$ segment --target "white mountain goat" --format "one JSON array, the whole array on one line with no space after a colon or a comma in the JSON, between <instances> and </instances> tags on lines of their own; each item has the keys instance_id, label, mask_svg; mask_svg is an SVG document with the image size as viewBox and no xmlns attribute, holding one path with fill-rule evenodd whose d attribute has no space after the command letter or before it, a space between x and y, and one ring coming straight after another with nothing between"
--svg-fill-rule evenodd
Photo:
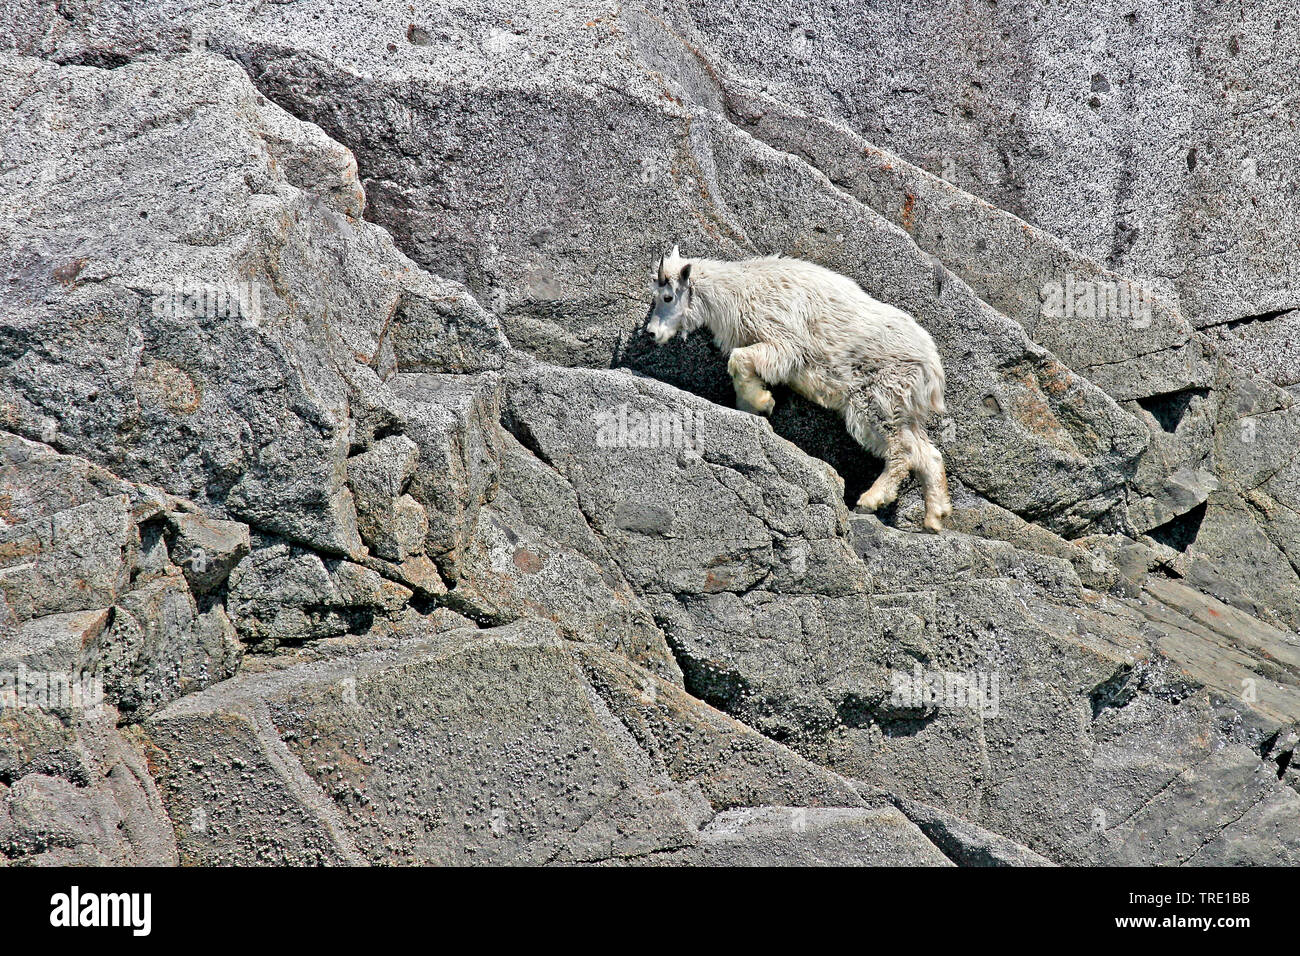
<instances>
[{"instance_id":1,"label":"white mountain goat","mask_svg":"<svg viewBox=\"0 0 1300 956\"><path fill-rule=\"evenodd\" d=\"M647 330L659 345L706 325L727 359L740 409L770 415L776 402L766 385L784 383L815 403L843 414L850 436L886 463L881 475L856 503L859 508L873 511L893 501L910 471L921 479L926 504L925 528L938 533L951 508L943 459L924 429L928 417L943 413L944 372L932 338L908 313L869 297L853 280L806 261L772 256L736 262L682 258L676 246L659 263Z\"/></svg>"}]
</instances>

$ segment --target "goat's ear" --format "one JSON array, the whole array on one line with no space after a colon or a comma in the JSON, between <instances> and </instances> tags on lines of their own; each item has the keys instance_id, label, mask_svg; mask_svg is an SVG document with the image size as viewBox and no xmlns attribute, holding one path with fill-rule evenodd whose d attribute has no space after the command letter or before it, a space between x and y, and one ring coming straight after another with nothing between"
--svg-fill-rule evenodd
<instances>
[{"instance_id":1,"label":"goat's ear","mask_svg":"<svg viewBox=\"0 0 1300 956\"><path fill-rule=\"evenodd\" d=\"M679 245L675 244L674 245L668 259L676 259L680 258L678 246Z\"/></svg>"},{"instance_id":2,"label":"goat's ear","mask_svg":"<svg viewBox=\"0 0 1300 956\"><path fill-rule=\"evenodd\" d=\"M680 275L680 283L684 285L688 282L692 267L692 264L688 262L682 269Z\"/></svg>"}]
</instances>

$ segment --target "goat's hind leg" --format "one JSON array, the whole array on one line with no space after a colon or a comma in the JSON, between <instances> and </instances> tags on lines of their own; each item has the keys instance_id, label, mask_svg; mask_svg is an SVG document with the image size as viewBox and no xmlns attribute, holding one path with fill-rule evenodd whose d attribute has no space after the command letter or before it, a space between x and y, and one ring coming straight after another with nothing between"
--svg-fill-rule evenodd
<instances>
[{"instance_id":1,"label":"goat's hind leg","mask_svg":"<svg viewBox=\"0 0 1300 956\"><path fill-rule=\"evenodd\" d=\"M893 420L882 414L868 395L860 393L851 396L844 409L846 427L852 437L873 455L884 459L884 468L871 487L858 498L856 508L873 512L895 500L902 483L910 472L909 458L902 444L903 437Z\"/></svg>"},{"instance_id":2,"label":"goat's hind leg","mask_svg":"<svg viewBox=\"0 0 1300 956\"><path fill-rule=\"evenodd\" d=\"M911 432L915 451L915 469L924 486L925 510L924 526L927 530L937 533L941 531L943 519L953 513L942 455L930 440L922 425L916 424L904 430Z\"/></svg>"},{"instance_id":3,"label":"goat's hind leg","mask_svg":"<svg viewBox=\"0 0 1300 956\"><path fill-rule=\"evenodd\" d=\"M891 503L897 499L900 488L910 473L912 456L905 435L899 431L888 436L886 443L884 468L871 487L861 495L857 503L857 507L865 510L874 511Z\"/></svg>"},{"instance_id":4,"label":"goat's hind leg","mask_svg":"<svg viewBox=\"0 0 1300 956\"><path fill-rule=\"evenodd\" d=\"M763 381L775 382L783 380L788 370L784 368L778 351L766 343L757 343L750 346L734 349L728 359L728 370L733 380L738 406L741 410L760 415L770 415L775 408L775 400Z\"/></svg>"}]
</instances>

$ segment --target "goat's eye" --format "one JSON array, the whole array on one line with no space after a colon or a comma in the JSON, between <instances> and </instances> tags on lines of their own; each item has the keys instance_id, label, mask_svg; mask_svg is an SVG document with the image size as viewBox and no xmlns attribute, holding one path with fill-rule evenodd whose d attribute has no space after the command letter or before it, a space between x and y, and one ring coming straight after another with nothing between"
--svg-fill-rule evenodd
<instances>
[{"instance_id":1,"label":"goat's eye","mask_svg":"<svg viewBox=\"0 0 1300 956\"><path fill-rule=\"evenodd\" d=\"M673 298L673 294L665 294L664 298L664 302L667 303L672 302Z\"/></svg>"}]
</instances>

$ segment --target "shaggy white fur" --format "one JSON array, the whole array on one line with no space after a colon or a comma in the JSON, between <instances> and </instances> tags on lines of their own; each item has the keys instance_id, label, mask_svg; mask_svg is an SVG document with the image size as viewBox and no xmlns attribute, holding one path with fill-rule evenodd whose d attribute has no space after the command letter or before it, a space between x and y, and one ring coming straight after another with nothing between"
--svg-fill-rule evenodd
<instances>
[{"instance_id":1,"label":"shaggy white fur","mask_svg":"<svg viewBox=\"0 0 1300 956\"><path fill-rule=\"evenodd\" d=\"M938 532L951 508L942 456L924 430L930 415L943 413L944 372L932 338L908 313L868 296L853 280L807 261L772 256L737 262L681 258L677 247L660 260L647 330L659 344L706 326L727 358L740 409L770 415L775 403L767 385L784 383L817 404L842 413L851 436L885 463L884 470L856 506L873 511L895 500L902 482L915 470L923 485L926 505L925 528Z\"/></svg>"}]
</instances>

